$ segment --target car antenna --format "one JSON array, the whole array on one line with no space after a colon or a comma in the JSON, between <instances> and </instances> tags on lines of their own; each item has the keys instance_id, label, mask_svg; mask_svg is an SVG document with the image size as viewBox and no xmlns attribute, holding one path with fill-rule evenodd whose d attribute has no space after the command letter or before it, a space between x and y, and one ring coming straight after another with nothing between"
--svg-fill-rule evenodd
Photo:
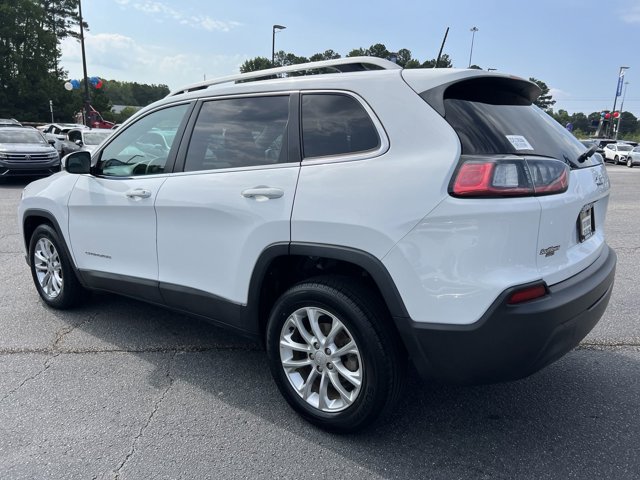
<instances>
[{"instance_id":1,"label":"car antenna","mask_svg":"<svg viewBox=\"0 0 640 480\"><path fill-rule=\"evenodd\" d=\"M438 64L439 64L444 46L448 35L449 29L451 27L447 27L437 58L433 68L437 68Z\"/></svg>"}]
</instances>

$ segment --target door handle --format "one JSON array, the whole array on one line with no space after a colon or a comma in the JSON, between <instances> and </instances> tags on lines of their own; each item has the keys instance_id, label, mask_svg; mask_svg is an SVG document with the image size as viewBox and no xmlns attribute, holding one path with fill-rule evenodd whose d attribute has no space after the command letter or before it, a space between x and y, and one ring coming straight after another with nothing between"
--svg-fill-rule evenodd
<instances>
[{"instance_id":1,"label":"door handle","mask_svg":"<svg viewBox=\"0 0 640 480\"><path fill-rule=\"evenodd\" d=\"M245 198L252 198L258 201L263 201L269 199L273 199L282 197L284 195L284 191L282 189L264 186L257 186L257 187L246 189L241 192Z\"/></svg>"},{"instance_id":2,"label":"door handle","mask_svg":"<svg viewBox=\"0 0 640 480\"><path fill-rule=\"evenodd\" d=\"M127 191L125 195L129 198L147 198L151 196L152 192L149 190L141 188L138 188Z\"/></svg>"}]
</instances>

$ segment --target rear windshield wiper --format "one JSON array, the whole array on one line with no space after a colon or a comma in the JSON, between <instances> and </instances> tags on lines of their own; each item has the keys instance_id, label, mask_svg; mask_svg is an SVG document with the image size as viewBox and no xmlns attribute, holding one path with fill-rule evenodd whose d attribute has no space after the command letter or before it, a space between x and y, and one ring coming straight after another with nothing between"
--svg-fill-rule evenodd
<instances>
[{"instance_id":1,"label":"rear windshield wiper","mask_svg":"<svg viewBox=\"0 0 640 480\"><path fill-rule=\"evenodd\" d=\"M583 163L595 153L599 145L595 144L588 149L588 150L584 152L577 158L577 162L579 163Z\"/></svg>"}]
</instances>

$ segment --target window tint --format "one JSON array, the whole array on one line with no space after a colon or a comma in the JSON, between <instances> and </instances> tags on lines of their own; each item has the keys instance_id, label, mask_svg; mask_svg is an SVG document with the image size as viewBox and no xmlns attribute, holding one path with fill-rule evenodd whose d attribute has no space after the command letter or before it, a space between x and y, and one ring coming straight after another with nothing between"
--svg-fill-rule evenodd
<instances>
[{"instance_id":1,"label":"window tint","mask_svg":"<svg viewBox=\"0 0 640 480\"><path fill-rule=\"evenodd\" d=\"M350 96L339 94L304 94L302 98L302 122L304 158L313 157L348 154L376 149L380 144L379 136L371 119L363 107L357 100Z\"/></svg>"},{"instance_id":2,"label":"window tint","mask_svg":"<svg viewBox=\"0 0 640 480\"><path fill-rule=\"evenodd\" d=\"M267 165L287 162L287 145L286 136L289 111L289 96L269 96L215 100L204 103L197 119L192 137L189 144L185 166L185 171L192 171Z\"/></svg>"},{"instance_id":3,"label":"window tint","mask_svg":"<svg viewBox=\"0 0 640 480\"><path fill-rule=\"evenodd\" d=\"M103 176L122 176L126 177L142 175L163 173L177 132L189 107L187 103L157 111L143 117L121 132L102 152L100 161L97 166Z\"/></svg>"},{"instance_id":4,"label":"window tint","mask_svg":"<svg viewBox=\"0 0 640 480\"><path fill-rule=\"evenodd\" d=\"M593 156L583 163L577 163L577 158L587 149L575 137L548 115L534 105L502 104L455 98L449 98L444 101L447 122L456 130L461 142L463 154L506 154L547 156L564 161L574 168L588 167L600 162L598 156Z\"/></svg>"}]
</instances>

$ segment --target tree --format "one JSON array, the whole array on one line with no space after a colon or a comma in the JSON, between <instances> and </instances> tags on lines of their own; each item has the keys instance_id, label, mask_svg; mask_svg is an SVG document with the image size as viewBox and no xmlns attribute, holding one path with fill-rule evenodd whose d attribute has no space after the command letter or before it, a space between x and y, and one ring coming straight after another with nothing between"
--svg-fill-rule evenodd
<instances>
[{"instance_id":1,"label":"tree","mask_svg":"<svg viewBox=\"0 0 640 480\"><path fill-rule=\"evenodd\" d=\"M547 111L551 110L556 101L552 99L552 95L549 94L549 88L546 83L532 77L528 79L534 83L536 83L541 90L541 93L538 97L533 103L543 110Z\"/></svg>"},{"instance_id":2,"label":"tree","mask_svg":"<svg viewBox=\"0 0 640 480\"><path fill-rule=\"evenodd\" d=\"M267 69L274 67L270 60L264 57L255 57L255 58L247 60L241 65L240 70L241 73L245 73Z\"/></svg>"},{"instance_id":3,"label":"tree","mask_svg":"<svg viewBox=\"0 0 640 480\"><path fill-rule=\"evenodd\" d=\"M346 56L348 57L365 56L368 54L366 49L358 48L350 51Z\"/></svg>"},{"instance_id":4,"label":"tree","mask_svg":"<svg viewBox=\"0 0 640 480\"><path fill-rule=\"evenodd\" d=\"M341 58L341 55L337 53L330 49L329 49L322 53L317 53L313 55L308 60L312 62L326 60L337 59Z\"/></svg>"},{"instance_id":5,"label":"tree","mask_svg":"<svg viewBox=\"0 0 640 480\"><path fill-rule=\"evenodd\" d=\"M297 56L292 53L288 53L281 50L275 54L274 61L274 67L287 66L304 63L309 63L309 58Z\"/></svg>"},{"instance_id":6,"label":"tree","mask_svg":"<svg viewBox=\"0 0 640 480\"><path fill-rule=\"evenodd\" d=\"M366 50L366 55L380 58L387 59L390 57L390 53L384 44L379 43L371 46Z\"/></svg>"},{"instance_id":7,"label":"tree","mask_svg":"<svg viewBox=\"0 0 640 480\"><path fill-rule=\"evenodd\" d=\"M63 111L65 120L73 109L74 95L63 88L63 83L60 79L65 74L57 67L60 56L59 44L61 39L73 35L73 27L79 20L76 12L78 4L77 0L44 1L27 0L0 1L0 81L0 116L9 116L34 121L50 119L49 100L54 103L56 115Z\"/></svg>"},{"instance_id":8,"label":"tree","mask_svg":"<svg viewBox=\"0 0 640 480\"><path fill-rule=\"evenodd\" d=\"M422 68L435 68L433 67L442 68L452 68L453 64L451 59L448 54L444 54L440 57L440 61L436 63L437 59L428 60L422 63Z\"/></svg>"}]
</instances>

